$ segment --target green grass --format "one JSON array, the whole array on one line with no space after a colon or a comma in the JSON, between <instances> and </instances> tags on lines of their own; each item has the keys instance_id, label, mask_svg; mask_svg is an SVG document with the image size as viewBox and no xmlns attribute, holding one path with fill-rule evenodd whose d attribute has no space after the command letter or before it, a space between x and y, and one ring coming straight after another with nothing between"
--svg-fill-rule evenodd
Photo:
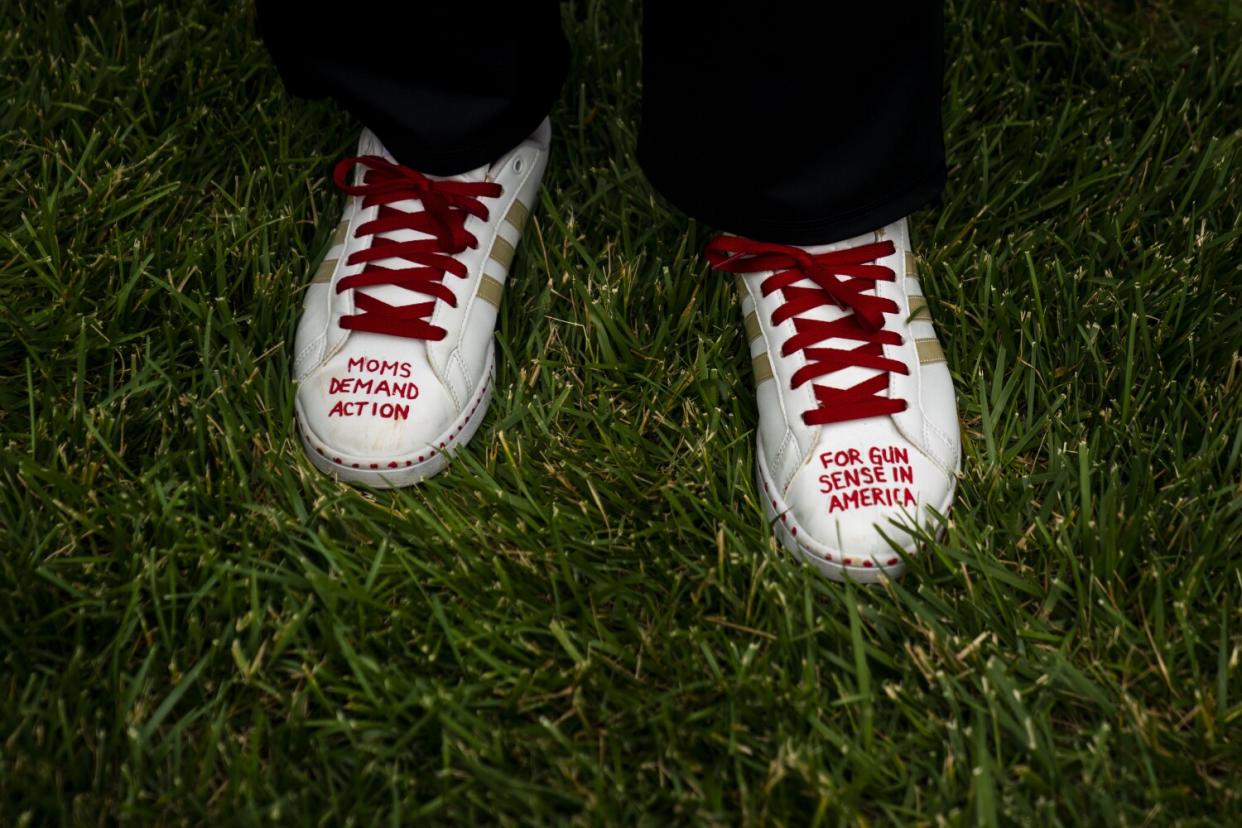
<instances>
[{"instance_id":1,"label":"green grass","mask_svg":"<svg viewBox=\"0 0 1242 828\"><path fill-rule=\"evenodd\" d=\"M287 98L256 36L248 3L12 2L0 11L0 546L0 824L387 824L423 820L481 823L1218 824L1242 818L1242 102L1242 14L1219 3L950 3L945 108L951 181L942 206L914 218L929 293L958 389L965 437L964 471L950 529L897 584L867 589L826 582L773 545L750 478L756 417L734 290L697 255L710 234L653 197L633 159L638 76L637 10L624 3L581 2L565 11L576 62L556 113L552 168L500 316L498 395L478 437L446 474L407 492L363 493L315 473L293 431L290 347L304 285L342 204L326 175L358 128L331 105Z\"/></svg>"}]
</instances>

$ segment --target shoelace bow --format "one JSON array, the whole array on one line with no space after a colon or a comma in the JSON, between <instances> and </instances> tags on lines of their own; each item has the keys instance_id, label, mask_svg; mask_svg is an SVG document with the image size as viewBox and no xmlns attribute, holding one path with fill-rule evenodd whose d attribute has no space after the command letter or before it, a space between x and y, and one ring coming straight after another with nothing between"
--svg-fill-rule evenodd
<instances>
[{"instance_id":1,"label":"shoelace bow","mask_svg":"<svg viewBox=\"0 0 1242 828\"><path fill-rule=\"evenodd\" d=\"M478 245L477 237L465 230L465 221L470 215L486 220L490 212L478 199L501 195L501 185L490 182L465 182L431 179L418 172L378 156L347 157L335 166L333 178L337 187L345 193L363 197L362 207L381 205L376 218L359 226L354 236L377 236L369 247L351 254L346 264L368 263L391 258L403 259L417 266L395 270L370 263L361 273L340 279L336 292L369 286L393 285L432 297L431 301L407 305L392 305L359 291L355 295L355 305L360 313L340 317L342 328L427 340L442 340L447 331L428 322L439 299L456 308L457 300L451 288L442 281L447 273L465 279L469 269L453 256ZM398 241L378 235L397 230L415 230L431 237L410 241ZM395 202L417 199L425 209L410 213L387 205ZM361 184L349 184L348 175L356 164L368 167Z\"/></svg>"},{"instance_id":2,"label":"shoelace bow","mask_svg":"<svg viewBox=\"0 0 1242 828\"><path fill-rule=\"evenodd\" d=\"M901 345L901 335L885 328L884 315L899 312L897 302L871 293L877 282L895 280L894 271L873 262L896 252L892 241L877 242L816 254L791 246L763 243L724 234L709 242L704 252L713 269L739 274L775 271L759 285L764 298L779 290L785 300L772 314L771 323L777 326L792 318L796 332L781 345L782 357L804 350L807 361L791 378L792 389L809 381L850 367L871 368L881 373L846 389L812 384L818 406L801 414L806 425L819 425L891 414L906 410L906 401L880 396L888 389L890 372L909 374L905 363L883 356L883 345ZM850 312L833 322L804 318L798 315L830 303ZM832 337L862 342L853 349L814 347ZM814 286L798 285L809 280Z\"/></svg>"}]
</instances>

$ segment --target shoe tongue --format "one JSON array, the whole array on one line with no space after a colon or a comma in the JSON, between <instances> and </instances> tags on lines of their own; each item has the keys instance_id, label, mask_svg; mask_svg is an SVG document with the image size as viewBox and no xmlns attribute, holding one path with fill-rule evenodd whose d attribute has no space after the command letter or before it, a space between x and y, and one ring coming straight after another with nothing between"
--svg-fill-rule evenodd
<instances>
[{"instance_id":1,"label":"shoe tongue","mask_svg":"<svg viewBox=\"0 0 1242 828\"><path fill-rule=\"evenodd\" d=\"M812 254L819 254L869 244L877 241L877 236L876 232L869 232L853 237L828 244L800 246L800 248Z\"/></svg>"},{"instance_id":2,"label":"shoe tongue","mask_svg":"<svg viewBox=\"0 0 1242 828\"><path fill-rule=\"evenodd\" d=\"M424 173L428 179L439 181L449 180L468 183L481 183L487 181L490 170L490 165L484 165L484 166L462 173L449 176L440 176Z\"/></svg>"},{"instance_id":3,"label":"shoe tongue","mask_svg":"<svg viewBox=\"0 0 1242 828\"><path fill-rule=\"evenodd\" d=\"M814 378L810 382L817 385L845 389L877 376L881 371L853 366ZM877 238L873 231L829 244L800 247L813 255L873 243ZM841 308L831 301L825 304L799 314L800 318L832 322L852 314L850 310ZM863 344L861 341L834 337L824 340L812 347L841 349L846 350L855 348ZM808 279L798 282L796 286L816 287L813 281ZM874 295L874 289L869 289L862 295ZM886 390L881 396L889 395Z\"/></svg>"},{"instance_id":4,"label":"shoe tongue","mask_svg":"<svg viewBox=\"0 0 1242 828\"><path fill-rule=\"evenodd\" d=\"M432 301L433 297L393 285L378 285L359 289L371 296L390 305L406 305ZM359 143L359 155L378 155L393 163L399 163L370 130L364 130ZM424 174L429 179L438 181L485 182L491 166L485 165L463 173L450 176L439 176ZM401 229L386 232L372 238L372 243L385 239L401 242L432 238L430 234L408 229ZM410 213L422 212L424 207L420 199L407 199L386 205L393 209ZM416 267L413 263L401 258L390 258L374 261L375 266L398 270ZM449 273L443 280L454 291L461 280ZM472 217L467 217L467 227L476 220ZM358 166L360 176L364 168Z\"/></svg>"},{"instance_id":5,"label":"shoe tongue","mask_svg":"<svg viewBox=\"0 0 1242 828\"><path fill-rule=\"evenodd\" d=\"M364 130L360 138L358 156L375 155L382 157L392 163L400 163L370 130ZM475 169L450 176L441 176L423 173L428 178L434 180L451 180L474 183L486 181L491 170L491 165L484 165Z\"/></svg>"}]
</instances>

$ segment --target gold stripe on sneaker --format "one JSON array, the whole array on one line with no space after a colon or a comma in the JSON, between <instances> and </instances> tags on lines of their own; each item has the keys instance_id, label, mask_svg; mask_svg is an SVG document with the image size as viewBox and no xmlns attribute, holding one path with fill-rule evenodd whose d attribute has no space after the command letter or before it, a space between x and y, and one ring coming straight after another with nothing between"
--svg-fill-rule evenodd
<instances>
[{"instance_id":1,"label":"gold stripe on sneaker","mask_svg":"<svg viewBox=\"0 0 1242 828\"><path fill-rule=\"evenodd\" d=\"M316 284L327 283L331 281L338 259L324 259L315 272L311 281L312 284Z\"/></svg>"},{"instance_id":2,"label":"gold stripe on sneaker","mask_svg":"<svg viewBox=\"0 0 1242 828\"><path fill-rule=\"evenodd\" d=\"M521 234L529 217L529 209L522 202L515 200L505 217L505 221L511 225Z\"/></svg>"},{"instance_id":3,"label":"gold stripe on sneaker","mask_svg":"<svg viewBox=\"0 0 1242 828\"><path fill-rule=\"evenodd\" d=\"M494 242L489 255L490 259L496 262L503 268L507 270L514 258L515 250L514 246L505 239L498 235Z\"/></svg>"},{"instance_id":4,"label":"gold stripe on sneaker","mask_svg":"<svg viewBox=\"0 0 1242 828\"><path fill-rule=\"evenodd\" d=\"M931 315L925 297L918 295L911 295L908 297L910 313L909 318L910 321L920 320L931 321Z\"/></svg>"},{"instance_id":5,"label":"gold stripe on sneaker","mask_svg":"<svg viewBox=\"0 0 1242 828\"><path fill-rule=\"evenodd\" d=\"M771 363L766 352L764 352L752 359L752 368L755 384L758 385L767 380L772 379L774 375Z\"/></svg>"},{"instance_id":6,"label":"gold stripe on sneaker","mask_svg":"<svg viewBox=\"0 0 1242 828\"><path fill-rule=\"evenodd\" d=\"M334 246L345 243L349 224L349 220L343 220L337 227L333 234L331 245Z\"/></svg>"},{"instance_id":7,"label":"gold stripe on sneaker","mask_svg":"<svg viewBox=\"0 0 1242 828\"><path fill-rule=\"evenodd\" d=\"M743 298L747 296L748 293L745 281L741 274L735 274L735 284L740 294Z\"/></svg>"},{"instance_id":8,"label":"gold stripe on sneaker","mask_svg":"<svg viewBox=\"0 0 1242 828\"><path fill-rule=\"evenodd\" d=\"M748 342L752 342L761 336L761 331L756 312L752 310L744 316L744 327Z\"/></svg>"},{"instance_id":9,"label":"gold stripe on sneaker","mask_svg":"<svg viewBox=\"0 0 1242 828\"><path fill-rule=\"evenodd\" d=\"M905 251L904 255L905 259L905 270L907 278L917 278L918 272L918 268L917 261L913 253L909 251Z\"/></svg>"},{"instance_id":10,"label":"gold stripe on sneaker","mask_svg":"<svg viewBox=\"0 0 1242 828\"><path fill-rule=\"evenodd\" d=\"M481 280L478 292L478 297L498 308L500 304L503 292L503 284L490 275L484 274Z\"/></svg>"},{"instance_id":11,"label":"gold stripe on sneaker","mask_svg":"<svg viewBox=\"0 0 1242 828\"><path fill-rule=\"evenodd\" d=\"M915 341L917 353L920 364L927 364L939 362L945 362L946 358L938 341L934 336L929 338L917 338Z\"/></svg>"}]
</instances>

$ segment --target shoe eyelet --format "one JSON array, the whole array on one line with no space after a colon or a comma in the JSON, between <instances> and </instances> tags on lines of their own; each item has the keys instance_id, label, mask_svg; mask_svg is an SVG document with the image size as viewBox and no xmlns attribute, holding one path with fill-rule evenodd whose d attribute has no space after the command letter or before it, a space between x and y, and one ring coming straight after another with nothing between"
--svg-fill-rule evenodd
<instances>
[{"instance_id":1,"label":"shoe eyelet","mask_svg":"<svg viewBox=\"0 0 1242 828\"><path fill-rule=\"evenodd\" d=\"M524 162L523 158L519 156L513 161L512 168L515 173L521 173L524 167Z\"/></svg>"}]
</instances>

